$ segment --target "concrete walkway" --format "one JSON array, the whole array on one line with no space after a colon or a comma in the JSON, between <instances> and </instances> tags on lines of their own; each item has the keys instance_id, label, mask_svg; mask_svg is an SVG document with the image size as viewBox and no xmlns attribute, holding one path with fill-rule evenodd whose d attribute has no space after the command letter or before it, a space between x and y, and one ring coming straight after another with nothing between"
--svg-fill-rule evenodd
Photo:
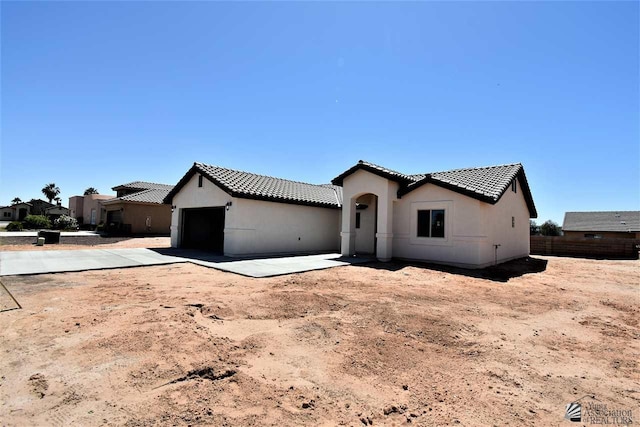
<instances>
[{"instance_id":1,"label":"concrete walkway","mask_svg":"<svg viewBox=\"0 0 640 427\"><path fill-rule=\"evenodd\" d=\"M188 262L203 266L256 278L267 277L323 269L372 261L367 258L342 258L340 254L328 254L240 260L193 251L183 251L167 249L138 249L109 249L34 251L10 251L0 252L0 276L17 275L25 275L105 269L157 265Z\"/></svg>"}]
</instances>

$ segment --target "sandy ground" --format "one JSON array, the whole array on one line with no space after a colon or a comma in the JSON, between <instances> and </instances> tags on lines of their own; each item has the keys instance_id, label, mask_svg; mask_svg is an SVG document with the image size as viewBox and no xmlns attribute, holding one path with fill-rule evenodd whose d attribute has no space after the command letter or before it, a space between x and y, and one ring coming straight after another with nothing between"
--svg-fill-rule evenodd
<instances>
[{"instance_id":1,"label":"sandy ground","mask_svg":"<svg viewBox=\"0 0 640 427\"><path fill-rule=\"evenodd\" d=\"M490 274L491 279L462 271L390 263L343 267L266 279L251 279L189 264L6 278L1 280L24 308L1 312L0 417L1 425L219 425L223 426L304 425L496 425L578 425L563 419L566 404L578 399L606 404L609 409L632 410L635 425L640 418L638 297L640 262L537 257ZM529 262L547 268L538 273L512 274Z\"/></svg>"}]
</instances>

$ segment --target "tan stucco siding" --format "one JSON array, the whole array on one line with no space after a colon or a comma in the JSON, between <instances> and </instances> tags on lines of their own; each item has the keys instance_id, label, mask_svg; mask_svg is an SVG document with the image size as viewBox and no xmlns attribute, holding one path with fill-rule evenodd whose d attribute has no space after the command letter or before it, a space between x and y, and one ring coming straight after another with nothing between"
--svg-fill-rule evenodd
<instances>
[{"instance_id":1,"label":"tan stucco siding","mask_svg":"<svg viewBox=\"0 0 640 427\"><path fill-rule=\"evenodd\" d=\"M121 210L122 214L122 224L131 224L131 233L136 234L169 234L170 230L171 212L171 207L167 205L132 203L115 203L106 206L108 212L110 211Z\"/></svg>"},{"instance_id":2,"label":"tan stucco siding","mask_svg":"<svg viewBox=\"0 0 640 427\"><path fill-rule=\"evenodd\" d=\"M76 219L82 217L84 213L83 208L84 196L73 196L69 198L69 208L70 216Z\"/></svg>"},{"instance_id":3,"label":"tan stucco siding","mask_svg":"<svg viewBox=\"0 0 640 427\"><path fill-rule=\"evenodd\" d=\"M83 210L82 215L84 224L91 224L91 214L92 210L95 210L95 224L92 225L97 225L101 222L105 220L104 213L104 208L101 202L115 197L111 195L107 195L93 194L84 196L84 199L82 205ZM112 208L109 209L113 210Z\"/></svg>"}]
</instances>

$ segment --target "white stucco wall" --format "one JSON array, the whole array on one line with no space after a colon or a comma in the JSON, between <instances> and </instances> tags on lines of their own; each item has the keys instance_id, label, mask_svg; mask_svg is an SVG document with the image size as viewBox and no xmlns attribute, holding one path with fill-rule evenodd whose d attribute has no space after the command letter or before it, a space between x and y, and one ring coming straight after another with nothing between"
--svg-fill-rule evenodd
<instances>
[{"instance_id":1,"label":"white stucco wall","mask_svg":"<svg viewBox=\"0 0 640 427\"><path fill-rule=\"evenodd\" d=\"M339 251L339 233L340 209L333 209L245 199L235 199L232 206L227 213L228 220L225 227L225 255L232 256L255 254L269 254L326 251Z\"/></svg>"},{"instance_id":2,"label":"white stucco wall","mask_svg":"<svg viewBox=\"0 0 640 427\"><path fill-rule=\"evenodd\" d=\"M376 230L375 237L377 258L382 261L388 261L392 258L393 220L393 205L396 198L398 187L397 183L363 170L359 170L343 179L343 195L344 203L341 216L341 253L346 256L356 253L356 241L357 235L355 227L356 207L356 201L358 197L369 193L378 196L376 215Z\"/></svg>"},{"instance_id":3,"label":"white stucco wall","mask_svg":"<svg viewBox=\"0 0 640 427\"><path fill-rule=\"evenodd\" d=\"M498 251L498 263L529 255L529 212L521 192L513 193L509 189L495 206L431 184L427 184L404 196L394 204L394 233L393 256L405 259L430 261L469 268L479 268L494 264L495 260L495 251L494 244L500 244ZM417 238L417 213L418 209L445 209L445 238ZM510 226L512 215L515 220L515 227Z\"/></svg>"},{"instance_id":4,"label":"white stucco wall","mask_svg":"<svg viewBox=\"0 0 640 427\"><path fill-rule=\"evenodd\" d=\"M170 230L172 247L178 247L180 243L179 237L180 227L181 209L190 208L215 207L225 206L227 202L235 203L237 199L233 198L228 194L206 179L203 179L203 186L198 188L198 174L195 174L187 183L173 198L172 204L174 207L171 217L171 225ZM228 224L234 215L230 212L227 212L225 222ZM227 240L225 235L225 245Z\"/></svg>"},{"instance_id":5,"label":"white stucco wall","mask_svg":"<svg viewBox=\"0 0 640 427\"><path fill-rule=\"evenodd\" d=\"M340 210L238 198L234 198L206 179L203 179L203 187L198 187L198 175L196 174L173 198L174 211L171 222L171 243L173 247L179 246L180 218L180 209L223 206L228 202L233 203L225 213L224 244L224 254L228 256L255 255L302 252L335 251L339 250L339 234Z\"/></svg>"},{"instance_id":6,"label":"white stucco wall","mask_svg":"<svg viewBox=\"0 0 640 427\"><path fill-rule=\"evenodd\" d=\"M496 253L493 245L498 243L497 256L498 263L517 258L529 256L530 242L529 211L518 181L517 190L514 194L510 186L496 205L485 204L484 209L485 226L488 231L488 237L491 245L486 252L482 255L482 259L489 264L495 262ZM512 216L514 221L512 228Z\"/></svg>"}]
</instances>

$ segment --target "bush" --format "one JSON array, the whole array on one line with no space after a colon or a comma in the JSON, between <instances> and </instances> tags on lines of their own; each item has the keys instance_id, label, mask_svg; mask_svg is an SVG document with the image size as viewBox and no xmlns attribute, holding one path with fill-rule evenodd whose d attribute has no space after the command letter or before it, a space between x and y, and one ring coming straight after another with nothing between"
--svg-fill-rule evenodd
<instances>
[{"instance_id":1,"label":"bush","mask_svg":"<svg viewBox=\"0 0 640 427\"><path fill-rule=\"evenodd\" d=\"M60 217L54 220L54 224L55 228L60 229L66 230L71 229L75 230L78 229L78 223L76 219L71 217L67 215L61 215Z\"/></svg>"},{"instance_id":2,"label":"bush","mask_svg":"<svg viewBox=\"0 0 640 427\"><path fill-rule=\"evenodd\" d=\"M547 220L546 222L542 224L539 228L540 232L543 236L560 236L561 234L561 229L559 225L553 221L551 220Z\"/></svg>"},{"instance_id":3,"label":"bush","mask_svg":"<svg viewBox=\"0 0 640 427\"><path fill-rule=\"evenodd\" d=\"M15 221L10 223L6 226L6 231L21 231L23 230L23 226L21 222Z\"/></svg>"},{"instance_id":4,"label":"bush","mask_svg":"<svg viewBox=\"0 0 640 427\"><path fill-rule=\"evenodd\" d=\"M40 215L29 215L25 217L23 223L25 228L30 229L46 229L51 228L52 225L50 221L46 216Z\"/></svg>"}]
</instances>

